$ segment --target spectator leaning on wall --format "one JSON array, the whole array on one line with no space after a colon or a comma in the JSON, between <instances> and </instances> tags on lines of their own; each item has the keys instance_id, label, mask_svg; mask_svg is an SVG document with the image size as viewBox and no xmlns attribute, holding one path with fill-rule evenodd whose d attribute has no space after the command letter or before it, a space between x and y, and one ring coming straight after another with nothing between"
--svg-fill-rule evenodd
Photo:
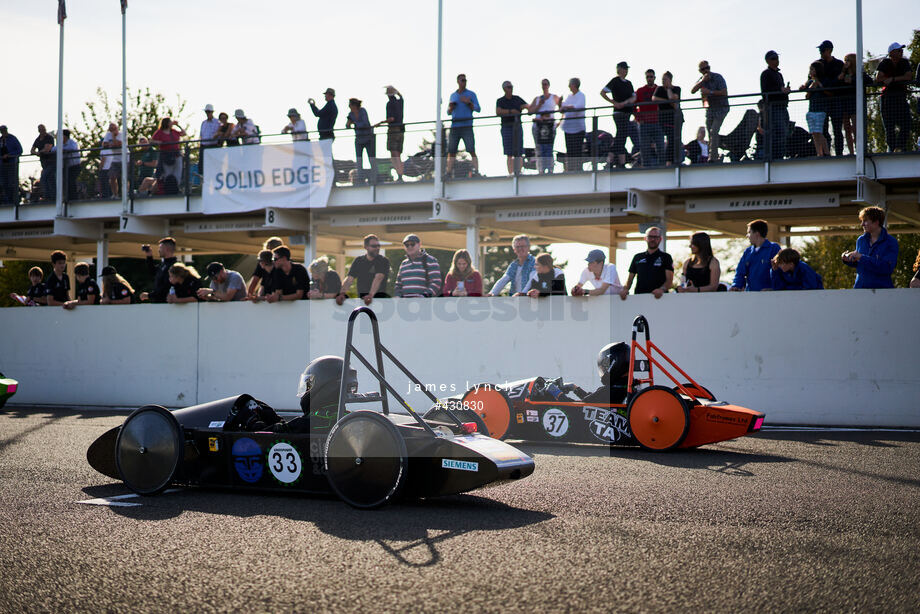
<instances>
[{"instance_id":1,"label":"spectator leaning on wall","mask_svg":"<svg viewBox=\"0 0 920 614\"><path fill-rule=\"evenodd\" d=\"M780 250L771 262L772 266L770 273L773 290L811 290L824 288L822 277L807 264L801 260L801 256L797 250L790 248L785 248Z\"/></svg>"},{"instance_id":2,"label":"spectator leaning on wall","mask_svg":"<svg viewBox=\"0 0 920 614\"><path fill-rule=\"evenodd\" d=\"M414 234L408 234L403 241L406 251L406 257L400 265L397 275L395 290L395 294L400 297L434 297L439 296L442 283L441 272L437 260L422 248L419 237Z\"/></svg>"},{"instance_id":3,"label":"spectator leaning on wall","mask_svg":"<svg viewBox=\"0 0 920 614\"><path fill-rule=\"evenodd\" d=\"M891 276L897 263L899 246L895 238L891 236L883 225L885 220L885 211L879 207L871 206L863 209L858 213L864 234L857 238L856 250L842 253L842 261L847 265L857 269L857 273L854 288L861 289L894 288Z\"/></svg>"},{"instance_id":4,"label":"spectator leaning on wall","mask_svg":"<svg viewBox=\"0 0 920 614\"><path fill-rule=\"evenodd\" d=\"M172 237L164 237L158 241L158 254L162 261L158 264L154 264L151 247L145 243L141 248L146 257L147 270L154 279L154 288L152 292L142 292L139 299L143 301L149 300L154 303L166 303L170 288L168 276L170 267L178 261L175 256L176 242Z\"/></svg>"},{"instance_id":5,"label":"spectator leaning on wall","mask_svg":"<svg viewBox=\"0 0 920 614\"><path fill-rule=\"evenodd\" d=\"M210 287L197 289L197 297L203 300L220 302L241 301L246 299L247 295L245 283L241 274L232 270L227 270L220 262L211 262L206 268L210 281Z\"/></svg>"},{"instance_id":6,"label":"spectator leaning on wall","mask_svg":"<svg viewBox=\"0 0 920 614\"><path fill-rule=\"evenodd\" d=\"M735 276L730 291L739 291L743 290L752 291L772 290L772 282L770 276L772 266L771 262L773 258L780 250L780 246L767 240L768 226L767 222L763 220L754 220L747 225L747 235L751 246L745 250L737 267Z\"/></svg>"}]
</instances>

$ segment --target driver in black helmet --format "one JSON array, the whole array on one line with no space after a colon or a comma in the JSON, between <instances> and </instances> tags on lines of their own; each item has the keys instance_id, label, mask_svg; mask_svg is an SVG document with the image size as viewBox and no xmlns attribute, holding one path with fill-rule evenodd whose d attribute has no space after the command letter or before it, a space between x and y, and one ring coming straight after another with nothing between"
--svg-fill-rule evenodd
<instances>
[{"instance_id":1,"label":"driver in black helmet","mask_svg":"<svg viewBox=\"0 0 920 614\"><path fill-rule=\"evenodd\" d=\"M621 404L625 398L627 393L630 349L629 345L623 342L609 344L601 349L597 357L597 367L601 380L602 385L594 392L588 393L577 387L573 387L576 393L583 402L605 404Z\"/></svg>"}]
</instances>

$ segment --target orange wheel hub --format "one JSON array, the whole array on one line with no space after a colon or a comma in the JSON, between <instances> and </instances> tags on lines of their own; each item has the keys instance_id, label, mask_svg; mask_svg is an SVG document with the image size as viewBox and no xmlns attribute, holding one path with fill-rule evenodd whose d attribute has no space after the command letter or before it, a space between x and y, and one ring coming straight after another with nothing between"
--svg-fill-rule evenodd
<instances>
[{"instance_id":1,"label":"orange wheel hub","mask_svg":"<svg viewBox=\"0 0 920 614\"><path fill-rule=\"evenodd\" d=\"M478 414L488 428L491 437L501 439L507 434L511 420L511 410L510 405L504 393L486 384L479 387L470 389L464 396L462 400L462 409L471 410Z\"/></svg>"},{"instance_id":2,"label":"orange wheel hub","mask_svg":"<svg viewBox=\"0 0 920 614\"><path fill-rule=\"evenodd\" d=\"M639 392L630 403L628 410L629 425L634 437L644 447L654 450L667 450L675 447L683 441L689 427L689 411L683 399L671 389L657 386L653 386Z\"/></svg>"}]
</instances>

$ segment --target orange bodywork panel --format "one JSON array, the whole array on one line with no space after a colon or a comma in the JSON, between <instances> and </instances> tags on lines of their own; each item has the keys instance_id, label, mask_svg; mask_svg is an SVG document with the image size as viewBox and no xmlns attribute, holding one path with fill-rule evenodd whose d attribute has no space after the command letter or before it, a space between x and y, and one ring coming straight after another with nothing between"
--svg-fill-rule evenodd
<instances>
[{"instance_id":1,"label":"orange bodywork panel","mask_svg":"<svg viewBox=\"0 0 920 614\"><path fill-rule=\"evenodd\" d=\"M690 406L690 425L685 439L680 443L679 448L694 447L740 437L760 429L765 414L761 412L735 405L727 404L715 404L709 405L704 404Z\"/></svg>"}]
</instances>

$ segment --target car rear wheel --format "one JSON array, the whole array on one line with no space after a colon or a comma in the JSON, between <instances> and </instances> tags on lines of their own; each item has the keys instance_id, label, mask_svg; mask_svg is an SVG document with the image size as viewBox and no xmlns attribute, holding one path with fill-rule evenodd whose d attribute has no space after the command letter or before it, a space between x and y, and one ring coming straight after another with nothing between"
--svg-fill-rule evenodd
<instances>
[{"instance_id":1,"label":"car rear wheel","mask_svg":"<svg viewBox=\"0 0 920 614\"><path fill-rule=\"evenodd\" d=\"M133 491L143 495L153 495L159 493L170 484L180 461L183 449L182 429L173 415L163 407L155 405L148 405L135 410L125 421L118 434L115 449L115 461L118 474L125 484Z\"/></svg>"},{"instance_id":2,"label":"car rear wheel","mask_svg":"<svg viewBox=\"0 0 920 614\"><path fill-rule=\"evenodd\" d=\"M511 423L511 404L505 392L496 388L494 385L485 383L474 387L467 391L462 398L462 411L471 411L478 415L487 428L489 436L498 439L503 439L508 436Z\"/></svg>"},{"instance_id":3,"label":"car rear wheel","mask_svg":"<svg viewBox=\"0 0 920 614\"><path fill-rule=\"evenodd\" d=\"M386 417L374 411L360 410L347 415L334 425L326 441L325 452L325 463L327 478L332 488L341 499L353 507L365 509L382 506L397 497L406 480L408 464L408 456L404 440L395 425Z\"/></svg>"},{"instance_id":4,"label":"car rear wheel","mask_svg":"<svg viewBox=\"0 0 920 614\"><path fill-rule=\"evenodd\" d=\"M643 448L659 451L669 450L678 446L684 439L689 428L689 409L684 399L672 389L661 386L652 386L642 390L634 396L627 407L627 420L633 436Z\"/></svg>"}]
</instances>

